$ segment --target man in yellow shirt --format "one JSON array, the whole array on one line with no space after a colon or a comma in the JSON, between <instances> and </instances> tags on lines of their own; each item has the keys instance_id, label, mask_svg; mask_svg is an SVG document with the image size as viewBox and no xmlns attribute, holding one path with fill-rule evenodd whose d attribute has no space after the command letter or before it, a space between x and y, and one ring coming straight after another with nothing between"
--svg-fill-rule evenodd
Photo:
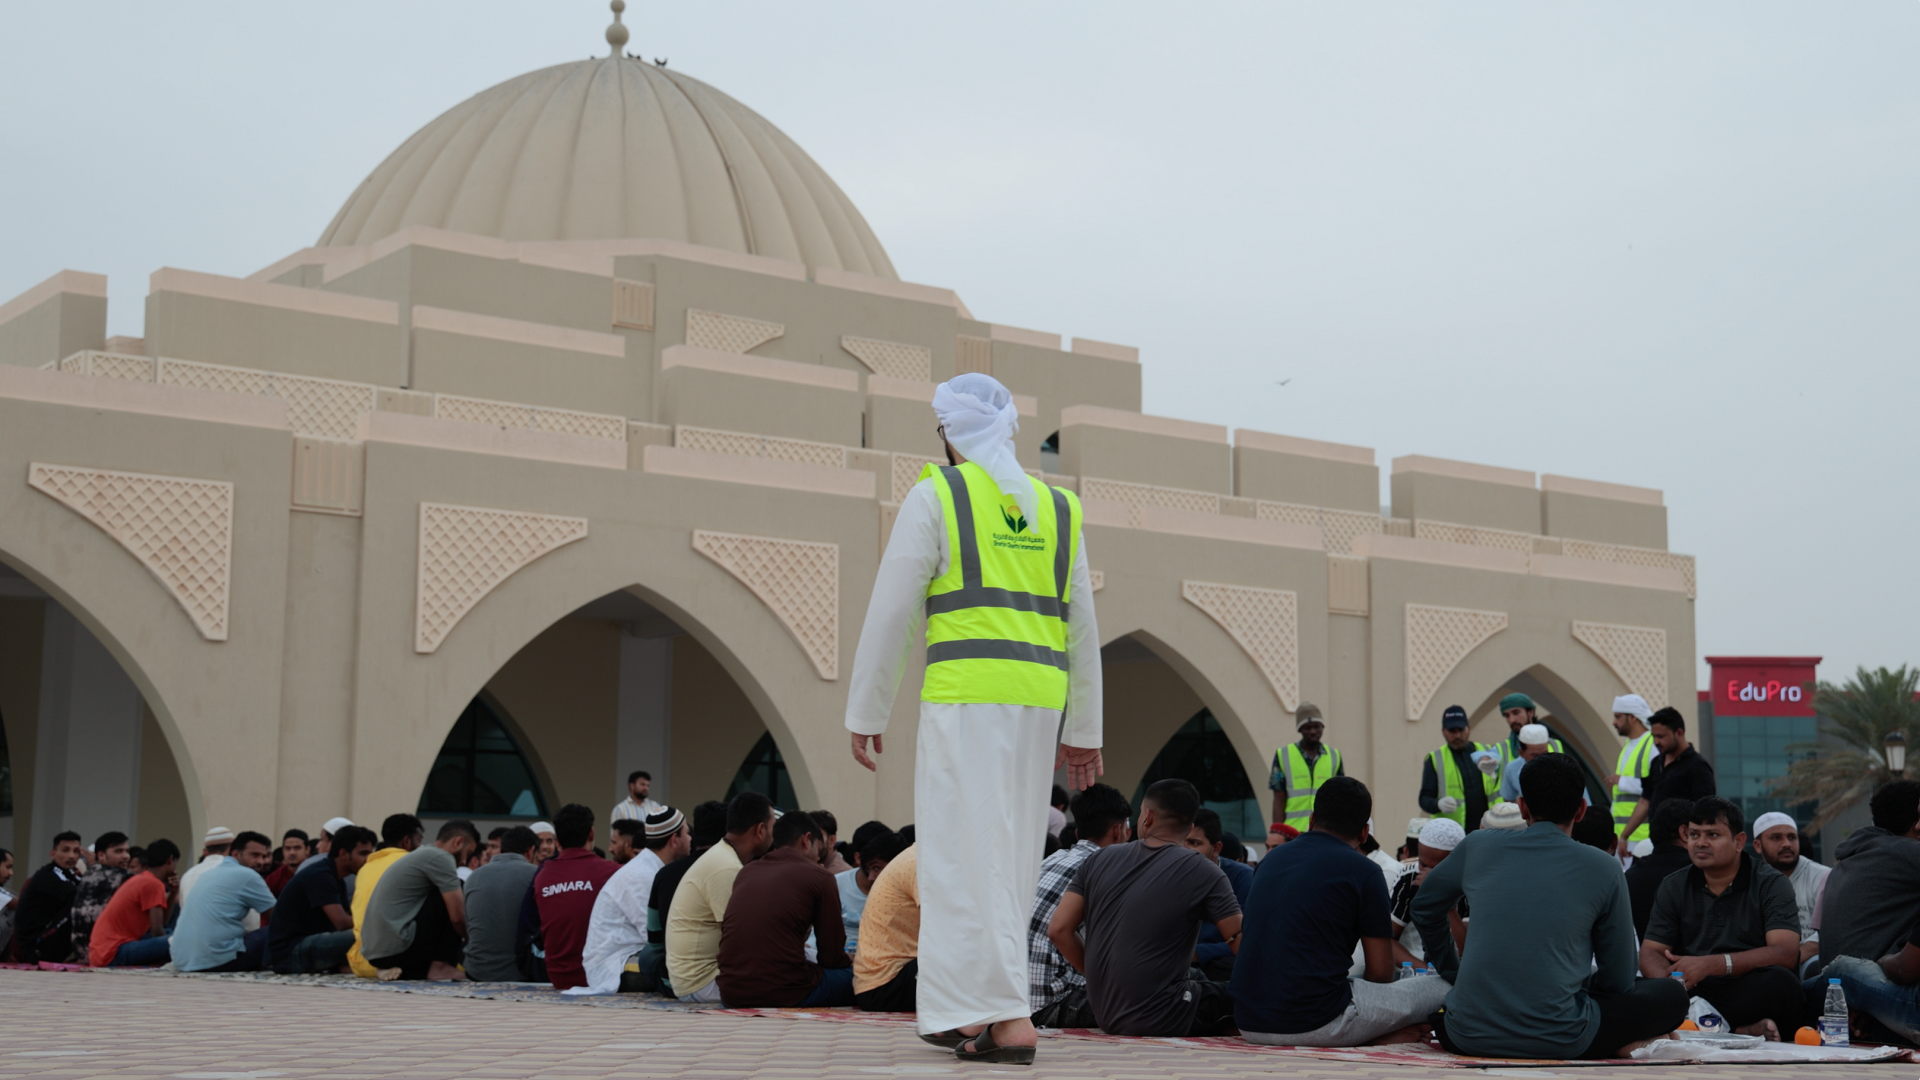
<instances>
[{"instance_id":1,"label":"man in yellow shirt","mask_svg":"<svg viewBox=\"0 0 1920 1080\"><path fill-rule=\"evenodd\" d=\"M853 965L854 1003L864 1012L914 1012L920 918L917 872L917 848L911 846L890 860L874 882L862 914L860 935Z\"/></svg>"},{"instance_id":2,"label":"man in yellow shirt","mask_svg":"<svg viewBox=\"0 0 1920 1080\"><path fill-rule=\"evenodd\" d=\"M421 844L424 838L424 827L418 816L400 813L388 816L383 822L381 831L382 843L367 859L354 878L354 891L350 906L353 924L354 941L348 952L348 962L355 975L369 979L377 979L377 969L367 961L361 950L361 937L367 910L377 882L389 867Z\"/></svg>"},{"instance_id":3,"label":"man in yellow shirt","mask_svg":"<svg viewBox=\"0 0 1920 1080\"><path fill-rule=\"evenodd\" d=\"M727 808L727 834L692 865L676 889L666 922L665 939L668 980L672 993L682 1001L693 1003L718 1003L721 999L717 980L721 930L735 879L743 866L770 851L775 813L768 797L756 792L744 792L734 798Z\"/></svg>"}]
</instances>

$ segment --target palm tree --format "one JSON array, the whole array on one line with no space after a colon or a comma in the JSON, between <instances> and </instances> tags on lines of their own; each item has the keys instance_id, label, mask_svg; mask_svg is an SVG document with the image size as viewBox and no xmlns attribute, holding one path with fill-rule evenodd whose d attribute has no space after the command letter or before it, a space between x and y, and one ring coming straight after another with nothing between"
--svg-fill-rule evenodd
<instances>
[{"instance_id":1,"label":"palm tree","mask_svg":"<svg viewBox=\"0 0 1920 1080\"><path fill-rule=\"evenodd\" d=\"M1809 743L1795 744L1788 749L1810 754L1792 763L1785 775L1772 781L1772 793L1790 804L1817 802L1817 815L1807 828L1809 832L1817 831L1894 778L1884 758L1884 743L1889 731L1902 731L1911 746L1920 740L1920 704L1915 695L1920 686L1920 667L1902 666L1896 670L1859 668L1851 679L1839 686L1820 681L1813 700L1822 732L1841 742L1840 748Z\"/></svg>"}]
</instances>

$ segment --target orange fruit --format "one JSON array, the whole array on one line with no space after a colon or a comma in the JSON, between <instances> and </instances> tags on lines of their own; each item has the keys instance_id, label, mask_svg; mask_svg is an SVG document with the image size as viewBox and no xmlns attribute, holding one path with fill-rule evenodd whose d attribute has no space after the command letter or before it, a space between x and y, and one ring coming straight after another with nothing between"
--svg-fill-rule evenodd
<instances>
[{"instance_id":1,"label":"orange fruit","mask_svg":"<svg viewBox=\"0 0 1920 1080\"><path fill-rule=\"evenodd\" d=\"M1797 1045L1821 1046L1821 1038L1819 1034L1814 1028L1803 1026L1798 1029L1793 1040Z\"/></svg>"},{"instance_id":2,"label":"orange fruit","mask_svg":"<svg viewBox=\"0 0 1920 1080\"><path fill-rule=\"evenodd\" d=\"M1699 1031L1697 1026L1690 1018L1682 1021L1679 1030L1688 1031Z\"/></svg>"}]
</instances>

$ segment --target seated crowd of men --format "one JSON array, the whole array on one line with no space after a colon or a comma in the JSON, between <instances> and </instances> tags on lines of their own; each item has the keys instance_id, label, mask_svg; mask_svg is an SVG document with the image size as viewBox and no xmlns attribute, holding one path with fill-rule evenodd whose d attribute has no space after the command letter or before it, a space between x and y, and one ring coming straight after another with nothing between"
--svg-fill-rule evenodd
<instances>
[{"instance_id":1,"label":"seated crowd of men","mask_svg":"<svg viewBox=\"0 0 1920 1080\"><path fill-rule=\"evenodd\" d=\"M1773 813L1754 823L1755 855L1740 808L1719 797L1662 800L1648 818L1654 849L1622 871L1611 821L1590 809L1575 759L1550 751L1530 755L1515 773L1514 823L1468 831L1446 817L1427 822L1391 871L1370 857L1372 796L1360 780L1334 775L1319 787L1307 829L1248 867L1190 782L1165 779L1147 788L1138 815L1118 790L1099 783L1071 798L1072 819L1042 866L1030 919L1030 998L1036 1025L1140 1036L1234 1035L1265 1045L1336 1047L1436 1038L1450 1052L1496 1057L1613 1058L1676 1030L1697 997L1741 1031L1777 1039L1814 1020L1829 978L1838 980L1876 1038L1920 1041L1920 781L1893 781L1871 798L1873 822L1841 843L1831 872L1800 856L1793 820ZM197 865L179 874L180 851L164 839L135 852L117 832L98 837L83 872L80 837L64 832L20 899L11 949L18 958L202 971L353 972L367 978L542 982L575 994L646 992L735 1007L856 1007L874 1012L914 1010L919 908L912 831L868 822L843 846L830 813L782 813L753 792L683 812L657 804L613 822L612 860L597 852L594 811L569 803L547 824L496 829L484 842L471 821L447 821L429 843L418 817L396 813L373 831L336 818L313 844L290 832L277 860L266 835L214 830Z\"/></svg>"}]
</instances>

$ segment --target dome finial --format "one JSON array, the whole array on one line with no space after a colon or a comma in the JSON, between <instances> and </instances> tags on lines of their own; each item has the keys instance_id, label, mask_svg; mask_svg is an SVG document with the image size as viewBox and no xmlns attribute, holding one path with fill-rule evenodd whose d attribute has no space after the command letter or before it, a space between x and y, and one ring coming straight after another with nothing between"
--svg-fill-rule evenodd
<instances>
[{"instance_id":1,"label":"dome finial","mask_svg":"<svg viewBox=\"0 0 1920 1080\"><path fill-rule=\"evenodd\" d=\"M621 15L626 7L624 0L611 0L610 6L615 19L605 30L605 37L611 47L610 57L618 58L629 39L629 30L622 24Z\"/></svg>"}]
</instances>

